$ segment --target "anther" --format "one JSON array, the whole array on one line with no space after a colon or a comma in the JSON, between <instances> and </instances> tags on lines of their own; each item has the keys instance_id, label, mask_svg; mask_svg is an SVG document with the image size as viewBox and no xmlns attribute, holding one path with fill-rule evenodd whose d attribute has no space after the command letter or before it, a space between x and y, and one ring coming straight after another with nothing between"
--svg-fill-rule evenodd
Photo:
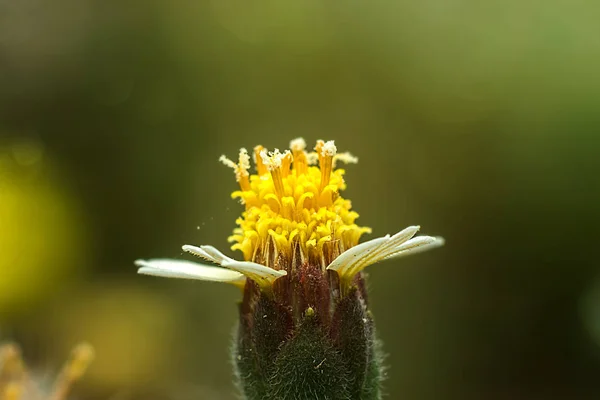
<instances>
[{"instance_id":1,"label":"anther","mask_svg":"<svg viewBox=\"0 0 600 400\"><path fill-rule=\"evenodd\" d=\"M243 191L247 191L251 190L249 179L250 158L246 149L241 147L239 154L239 159L237 175L240 186Z\"/></svg>"},{"instance_id":2,"label":"anther","mask_svg":"<svg viewBox=\"0 0 600 400\"><path fill-rule=\"evenodd\" d=\"M280 198L284 196L284 190L282 172L282 167L283 161L289 154L289 150L282 154L277 148L272 152L267 153L267 149L263 149L260 153L260 156L263 162L267 169L271 174L276 193ZM289 163L288 166L289 169Z\"/></svg>"},{"instance_id":3,"label":"anther","mask_svg":"<svg viewBox=\"0 0 600 400\"><path fill-rule=\"evenodd\" d=\"M233 169L236 177L236 180L239 184L242 190L242 191L246 191L251 190L249 179L249 175L248 171L250 166L248 153L246 149L242 148L239 153L239 160L238 165L224 155L222 155L219 159L223 164Z\"/></svg>"},{"instance_id":4,"label":"anther","mask_svg":"<svg viewBox=\"0 0 600 400\"><path fill-rule=\"evenodd\" d=\"M304 151L306 147L306 143L304 139L300 137L290 141L290 149L294 152Z\"/></svg>"}]
</instances>

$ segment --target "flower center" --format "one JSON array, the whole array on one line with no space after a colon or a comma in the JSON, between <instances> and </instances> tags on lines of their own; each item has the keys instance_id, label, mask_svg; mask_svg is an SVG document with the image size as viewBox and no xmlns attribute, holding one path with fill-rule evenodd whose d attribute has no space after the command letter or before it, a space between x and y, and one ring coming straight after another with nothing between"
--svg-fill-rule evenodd
<instances>
[{"instance_id":1,"label":"flower center","mask_svg":"<svg viewBox=\"0 0 600 400\"><path fill-rule=\"evenodd\" d=\"M336 168L336 161L357 162L356 158L347 153L338 154L333 141L318 141L314 152L306 153L304 139L296 139L290 143L291 150L282 153L277 149L270 153L260 145L254 149L254 159L257 173L251 176L248 171L250 167L249 156L245 149L241 149L238 164L222 156L221 161L234 169L241 190L232 193L232 198L240 198L246 209L236 221L238 226L229 238L233 250L242 250L245 260L261 263L277 269L285 268L282 264L299 257L301 262L308 261L324 268L341 253L357 244L362 234L371 232L370 228L358 226L355 222L359 215L351 209L351 202L341 197L340 193L346 186L343 177L345 170Z\"/></svg>"}]
</instances>

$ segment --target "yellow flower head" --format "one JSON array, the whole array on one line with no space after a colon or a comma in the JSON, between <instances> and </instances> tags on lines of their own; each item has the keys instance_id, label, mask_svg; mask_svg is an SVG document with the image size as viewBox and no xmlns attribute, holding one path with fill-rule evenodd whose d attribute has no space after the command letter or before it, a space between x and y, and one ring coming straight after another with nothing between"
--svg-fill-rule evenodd
<instances>
[{"instance_id":1,"label":"yellow flower head","mask_svg":"<svg viewBox=\"0 0 600 400\"><path fill-rule=\"evenodd\" d=\"M240 189L232 193L232 198L240 198L246 209L236 221L238 226L228 240L233 243L232 250L242 250L245 259L279 269L278 260L288 262L294 256L325 267L340 254L357 244L362 234L371 232L370 228L358 226L355 222L359 215L351 209L351 202L339 194L347 187L343 178L345 170L336 167L336 161L357 162L356 158L347 153L338 154L333 140L326 142L319 140L311 153L305 152L306 144L301 137L290 142L290 150L281 153L277 148L271 152L261 146L254 147L256 174L250 175L249 157L246 149L241 149L238 164L222 156L220 161L234 169Z\"/></svg>"}]
</instances>

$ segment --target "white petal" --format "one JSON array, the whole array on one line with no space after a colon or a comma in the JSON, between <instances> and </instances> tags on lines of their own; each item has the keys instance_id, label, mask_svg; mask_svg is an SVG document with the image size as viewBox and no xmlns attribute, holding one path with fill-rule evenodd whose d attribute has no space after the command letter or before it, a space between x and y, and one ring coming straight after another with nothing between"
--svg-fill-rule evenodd
<instances>
[{"instance_id":1,"label":"white petal","mask_svg":"<svg viewBox=\"0 0 600 400\"><path fill-rule=\"evenodd\" d=\"M357 273L367 266L375 263L385 258L385 252L403 243L412 237L419 230L419 226L410 226L392 236L387 235L383 237L374 239L356 246L343 253L326 268L338 271L339 276L351 278Z\"/></svg>"},{"instance_id":2,"label":"white petal","mask_svg":"<svg viewBox=\"0 0 600 400\"><path fill-rule=\"evenodd\" d=\"M280 277L287 275L287 272L283 270L276 270L260 264L246 261L242 262L234 260L226 256L212 246L202 246L198 247L189 245L185 245L181 248L185 251L225 267L243 274L262 286L268 286L272 285L273 281Z\"/></svg>"},{"instance_id":3,"label":"white petal","mask_svg":"<svg viewBox=\"0 0 600 400\"><path fill-rule=\"evenodd\" d=\"M371 240L357 245L344 252L331 262L326 269L338 271L340 275L344 275L345 270L349 267L357 263L371 252L378 248L389 240L389 235Z\"/></svg>"},{"instance_id":4,"label":"white petal","mask_svg":"<svg viewBox=\"0 0 600 400\"><path fill-rule=\"evenodd\" d=\"M386 259L398 258L399 257L410 254L415 254L432 249L443 246L445 242L444 238L440 237L420 236L404 244L398 247L397 251L387 256ZM416 239L420 239L419 241L415 240Z\"/></svg>"},{"instance_id":5,"label":"white petal","mask_svg":"<svg viewBox=\"0 0 600 400\"><path fill-rule=\"evenodd\" d=\"M244 285L246 278L243 274L223 268L214 267L183 260L161 259L153 259L149 260L136 260L134 265L139 266L138 273L148 275L173 278L194 279L207 281L231 283L240 286Z\"/></svg>"},{"instance_id":6,"label":"white petal","mask_svg":"<svg viewBox=\"0 0 600 400\"><path fill-rule=\"evenodd\" d=\"M225 262L234 260L226 256L213 247L211 246L200 246L200 247L189 245L185 245L181 247L185 251L202 258L206 260L220 265Z\"/></svg>"},{"instance_id":7,"label":"white petal","mask_svg":"<svg viewBox=\"0 0 600 400\"><path fill-rule=\"evenodd\" d=\"M385 259L398 257L409 254L413 254L422 251L441 246L444 242L442 238L438 237L423 236L413 237L419 229L419 226L410 226L392 236L386 235L385 237L374 239L356 246L343 253L330 264L326 269L336 270L343 281L348 282L359 272L368 266L376 263Z\"/></svg>"},{"instance_id":8,"label":"white petal","mask_svg":"<svg viewBox=\"0 0 600 400\"><path fill-rule=\"evenodd\" d=\"M397 247L408 241L417 233L420 228L419 226L410 226L406 228L390 237L388 241L372 252L361 259L357 265L353 266L353 269L363 270L367 266L376 263L384 258Z\"/></svg>"}]
</instances>

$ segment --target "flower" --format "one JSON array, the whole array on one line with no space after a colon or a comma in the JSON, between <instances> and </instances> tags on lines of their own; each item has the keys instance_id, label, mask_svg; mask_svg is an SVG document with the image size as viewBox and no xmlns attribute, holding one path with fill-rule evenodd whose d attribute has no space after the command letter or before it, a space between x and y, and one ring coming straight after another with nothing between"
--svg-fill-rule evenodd
<instances>
[{"instance_id":1,"label":"flower","mask_svg":"<svg viewBox=\"0 0 600 400\"><path fill-rule=\"evenodd\" d=\"M372 317L369 310L362 271L369 265L440 246L444 241L440 237L416 236L419 226L410 226L397 233L359 243L361 236L372 229L355 224L359 216L351 207L351 202L340 195L347 186L343 178L345 171L335 165L339 162L356 164L357 158L348 153L338 153L333 141L318 140L313 152L307 152L305 140L299 138L291 141L289 150L282 152L276 149L270 152L261 146L255 147L253 153L256 174L250 174L250 155L244 147L240 150L237 163L222 155L219 161L233 169L240 189L232 193L245 207L229 240L232 244L231 248L242 252L244 261L237 261L226 256L212 246L183 245L183 250L219 266L212 266L180 260L156 259L135 261L141 274L229 283L240 287L244 292L234 359L242 392L247 399L286 399L293 394L318 387L324 399L350 398L373 399L380 397L381 358L378 354Z\"/></svg>"}]
</instances>

